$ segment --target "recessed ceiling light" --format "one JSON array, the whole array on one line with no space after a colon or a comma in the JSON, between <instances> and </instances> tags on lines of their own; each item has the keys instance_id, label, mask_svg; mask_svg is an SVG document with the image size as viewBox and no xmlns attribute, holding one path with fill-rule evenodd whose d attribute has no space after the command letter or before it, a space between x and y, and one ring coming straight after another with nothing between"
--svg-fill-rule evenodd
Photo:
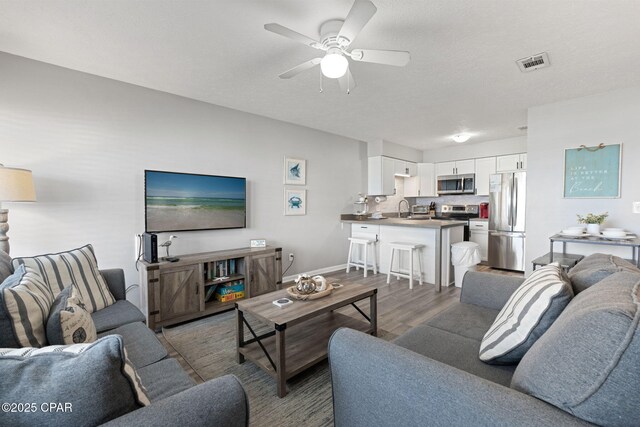
<instances>
[{"instance_id":1,"label":"recessed ceiling light","mask_svg":"<svg viewBox=\"0 0 640 427\"><path fill-rule=\"evenodd\" d=\"M470 134L466 133L462 133L454 135L453 134L452 138L455 142L459 143L463 143L469 140L471 136Z\"/></svg>"}]
</instances>

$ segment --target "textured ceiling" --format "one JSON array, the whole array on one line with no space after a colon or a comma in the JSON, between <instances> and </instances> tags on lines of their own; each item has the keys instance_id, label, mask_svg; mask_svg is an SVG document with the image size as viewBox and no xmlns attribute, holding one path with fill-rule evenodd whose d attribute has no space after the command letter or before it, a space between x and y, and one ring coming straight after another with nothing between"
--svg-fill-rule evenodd
<instances>
[{"instance_id":1,"label":"textured ceiling","mask_svg":"<svg viewBox=\"0 0 640 427\"><path fill-rule=\"evenodd\" d=\"M450 143L449 136L462 130L475 134L470 143L522 135L517 128L526 124L528 107L640 84L640 0L373 0L379 10L352 45L356 48L409 50L413 60L403 68L353 62L352 70L358 85L349 96L339 91L337 82L325 79L321 94L319 68L285 81L277 77L281 72L316 56L318 51L263 30L264 23L277 22L316 39L320 24L328 19L345 18L353 0L274 0L234 1L174 0L170 1L0 0L0 50L29 58L366 141L382 139L421 149L440 147ZM549 53L551 68L521 74L514 60L544 51Z\"/></svg>"}]
</instances>

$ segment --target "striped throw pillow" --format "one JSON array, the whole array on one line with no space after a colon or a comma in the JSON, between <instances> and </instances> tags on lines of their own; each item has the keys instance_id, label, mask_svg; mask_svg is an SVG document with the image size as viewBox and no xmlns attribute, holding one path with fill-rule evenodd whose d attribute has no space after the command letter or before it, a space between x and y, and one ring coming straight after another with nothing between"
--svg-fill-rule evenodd
<instances>
[{"instance_id":1,"label":"striped throw pillow","mask_svg":"<svg viewBox=\"0 0 640 427\"><path fill-rule=\"evenodd\" d=\"M92 313L115 303L115 299L109 290L105 281L98 269L97 262L92 245L88 244L80 248L60 253L41 255L33 257L14 258L12 262L14 269L21 265L32 268L39 273L51 289L55 298L63 289L71 284L76 284L88 311Z\"/></svg>"},{"instance_id":2,"label":"striped throw pillow","mask_svg":"<svg viewBox=\"0 0 640 427\"><path fill-rule=\"evenodd\" d=\"M538 269L533 272L512 295L497 316L492 325L483 337L480 347L479 356L482 361L492 364L513 364L518 363L535 342L555 321L573 297L572 287L558 263L554 263Z\"/></svg>"},{"instance_id":3,"label":"striped throw pillow","mask_svg":"<svg viewBox=\"0 0 640 427\"><path fill-rule=\"evenodd\" d=\"M40 276L30 269L22 265L0 285L0 347L41 347L47 344L45 326L54 298L49 287Z\"/></svg>"}]
</instances>

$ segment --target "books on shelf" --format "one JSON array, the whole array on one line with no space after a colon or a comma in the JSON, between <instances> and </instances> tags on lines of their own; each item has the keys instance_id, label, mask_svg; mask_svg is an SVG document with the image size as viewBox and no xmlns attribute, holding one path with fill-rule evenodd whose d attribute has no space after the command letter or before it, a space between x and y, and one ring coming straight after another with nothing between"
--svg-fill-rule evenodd
<instances>
[{"instance_id":1,"label":"books on shelf","mask_svg":"<svg viewBox=\"0 0 640 427\"><path fill-rule=\"evenodd\" d=\"M205 302L209 302L215 300L222 302L234 300L235 299L244 297L245 285L243 280L237 280L226 284L218 285L214 284L206 287L205 296Z\"/></svg>"},{"instance_id":2,"label":"books on shelf","mask_svg":"<svg viewBox=\"0 0 640 427\"><path fill-rule=\"evenodd\" d=\"M222 285L224 286L219 286L216 292L221 295L231 294L232 293L244 291L244 282L240 280L239 281L235 281L228 284Z\"/></svg>"},{"instance_id":3,"label":"books on shelf","mask_svg":"<svg viewBox=\"0 0 640 427\"><path fill-rule=\"evenodd\" d=\"M210 301L218 285L211 285L206 288L205 297L205 302Z\"/></svg>"},{"instance_id":4,"label":"books on shelf","mask_svg":"<svg viewBox=\"0 0 640 427\"><path fill-rule=\"evenodd\" d=\"M236 292L224 295L217 294L214 294L216 299L217 300L221 302L234 301L232 300L243 298L245 294L244 291L240 291L242 292Z\"/></svg>"},{"instance_id":5,"label":"books on shelf","mask_svg":"<svg viewBox=\"0 0 640 427\"><path fill-rule=\"evenodd\" d=\"M205 264L204 273L205 280L214 280L222 278L225 279L235 275L241 274L242 266L240 258L234 258L230 259L217 261Z\"/></svg>"}]
</instances>

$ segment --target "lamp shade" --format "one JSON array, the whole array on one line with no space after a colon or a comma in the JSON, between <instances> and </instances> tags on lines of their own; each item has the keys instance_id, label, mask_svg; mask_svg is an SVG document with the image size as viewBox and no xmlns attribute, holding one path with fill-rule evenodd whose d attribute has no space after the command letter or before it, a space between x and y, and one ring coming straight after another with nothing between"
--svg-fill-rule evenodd
<instances>
[{"instance_id":1,"label":"lamp shade","mask_svg":"<svg viewBox=\"0 0 640 427\"><path fill-rule=\"evenodd\" d=\"M0 166L0 201L13 202L36 201L35 190L32 177L32 173L30 170Z\"/></svg>"}]
</instances>

